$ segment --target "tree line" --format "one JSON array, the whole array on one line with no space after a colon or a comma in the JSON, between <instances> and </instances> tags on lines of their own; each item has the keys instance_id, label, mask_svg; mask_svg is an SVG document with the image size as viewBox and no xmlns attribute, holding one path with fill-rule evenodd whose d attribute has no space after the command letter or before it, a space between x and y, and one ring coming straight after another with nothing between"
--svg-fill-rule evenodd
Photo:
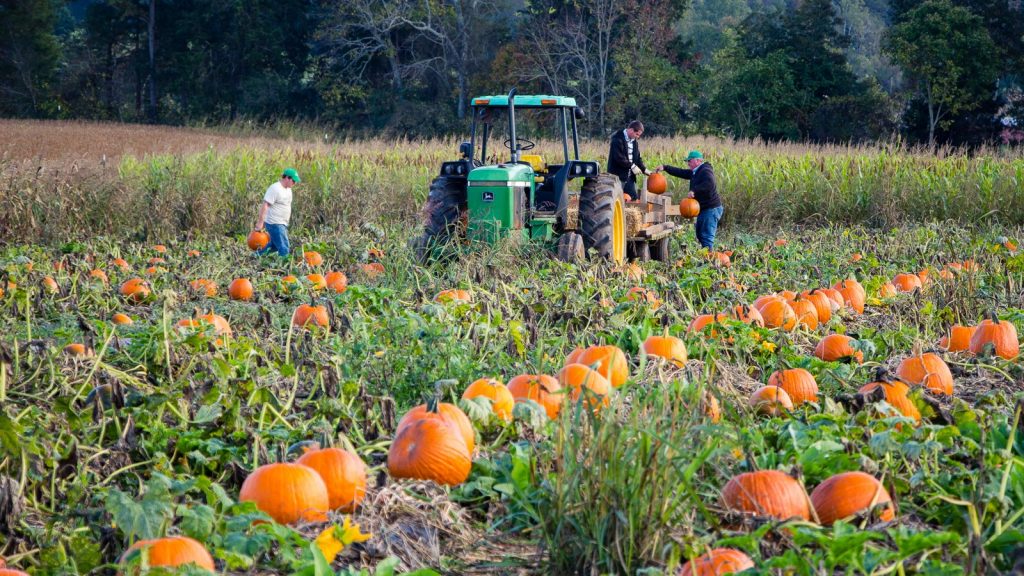
<instances>
[{"instance_id":1,"label":"tree line","mask_svg":"<svg viewBox=\"0 0 1024 576\"><path fill-rule=\"evenodd\" d=\"M1021 143L1024 138L1024 17L1019 0L534 0L222 0L3 0L0 4L0 115L11 117L73 118L180 124L285 121L312 122L355 134L389 133L422 136L465 132L470 97L503 92L515 84L521 93L536 92L574 96L586 115L581 128L590 135L605 135L631 118L642 119L651 134L717 134L730 137L825 142L860 142L897 137L910 143L968 145Z\"/></svg>"}]
</instances>

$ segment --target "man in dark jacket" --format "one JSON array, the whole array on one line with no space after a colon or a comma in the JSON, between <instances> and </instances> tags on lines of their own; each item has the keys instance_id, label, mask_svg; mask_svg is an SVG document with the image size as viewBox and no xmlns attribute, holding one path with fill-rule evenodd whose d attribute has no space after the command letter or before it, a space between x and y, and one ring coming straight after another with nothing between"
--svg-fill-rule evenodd
<instances>
[{"instance_id":1,"label":"man in dark jacket","mask_svg":"<svg viewBox=\"0 0 1024 576\"><path fill-rule=\"evenodd\" d=\"M625 130L617 132L612 136L606 171L617 176L622 183L623 192L633 199L639 198L636 188L636 179L639 174L652 174L646 168L641 157L638 140L644 131L643 125L638 119L630 122Z\"/></svg>"},{"instance_id":2,"label":"man in dark jacket","mask_svg":"<svg viewBox=\"0 0 1024 576\"><path fill-rule=\"evenodd\" d=\"M688 170L667 165L659 166L656 171L663 170L673 176L689 180L689 198L695 198L701 207L695 222L695 233L700 245L709 249L713 249L718 223L724 211L723 205L717 190L716 180L711 164L704 162L701 152L694 150L689 153L687 157Z\"/></svg>"}]
</instances>

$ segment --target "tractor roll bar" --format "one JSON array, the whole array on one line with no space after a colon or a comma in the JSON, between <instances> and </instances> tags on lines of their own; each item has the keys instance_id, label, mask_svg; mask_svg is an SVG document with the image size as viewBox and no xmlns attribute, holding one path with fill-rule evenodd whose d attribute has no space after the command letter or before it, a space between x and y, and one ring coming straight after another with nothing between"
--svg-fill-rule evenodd
<instances>
[{"instance_id":1,"label":"tractor roll bar","mask_svg":"<svg viewBox=\"0 0 1024 576\"><path fill-rule=\"evenodd\" d=\"M515 124L514 98L517 93L517 89L513 87L508 94L508 105L509 127L510 141L512 152L511 162L515 163L519 162L519 148L516 137Z\"/></svg>"}]
</instances>

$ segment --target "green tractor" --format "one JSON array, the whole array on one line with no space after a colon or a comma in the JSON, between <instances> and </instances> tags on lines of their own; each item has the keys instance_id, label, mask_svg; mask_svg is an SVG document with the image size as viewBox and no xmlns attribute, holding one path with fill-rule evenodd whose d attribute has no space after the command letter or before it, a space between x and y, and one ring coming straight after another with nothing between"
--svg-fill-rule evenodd
<instances>
[{"instance_id":1,"label":"green tractor","mask_svg":"<svg viewBox=\"0 0 1024 576\"><path fill-rule=\"evenodd\" d=\"M573 98L561 96L529 95L518 96L513 88L507 96L485 96L472 99L473 120L470 141L460 144L461 159L443 163L439 174L431 184L425 212L426 220L423 234L413 240L413 246L422 260L428 260L437 249L454 240L480 241L492 244L507 237L557 244L558 258L568 261L581 260L591 247L602 257L618 263L628 258L669 260L669 235L678 228L665 217L674 209L669 200L644 193L639 202L625 202L620 182L616 176L601 172L598 162L580 160L577 121L583 114ZM556 130L561 133L563 160L562 164L549 164L539 155L523 154L535 148L535 142L517 136L516 109L551 111L543 117L554 116ZM507 112L508 132L502 146L511 154L508 162L485 166L495 112ZM635 228L632 235L627 231L627 209ZM577 190L572 180L581 180L582 184Z\"/></svg>"}]
</instances>

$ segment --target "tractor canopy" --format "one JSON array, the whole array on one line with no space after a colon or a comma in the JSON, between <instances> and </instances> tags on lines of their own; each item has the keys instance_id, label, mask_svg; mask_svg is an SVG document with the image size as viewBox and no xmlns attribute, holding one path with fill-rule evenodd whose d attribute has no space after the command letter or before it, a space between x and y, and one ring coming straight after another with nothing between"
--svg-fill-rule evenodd
<instances>
[{"instance_id":1,"label":"tractor canopy","mask_svg":"<svg viewBox=\"0 0 1024 576\"><path fill-rule=\"evenodd\" d=\"M575 99L571 97L548 95L516 95L514 98L514 104L516 108L576 108L576 103ZM472 99L472 106L479 107L508 108L508 95L495 95L493 96L480 96Z\"/></svg>"}]
</instances>

